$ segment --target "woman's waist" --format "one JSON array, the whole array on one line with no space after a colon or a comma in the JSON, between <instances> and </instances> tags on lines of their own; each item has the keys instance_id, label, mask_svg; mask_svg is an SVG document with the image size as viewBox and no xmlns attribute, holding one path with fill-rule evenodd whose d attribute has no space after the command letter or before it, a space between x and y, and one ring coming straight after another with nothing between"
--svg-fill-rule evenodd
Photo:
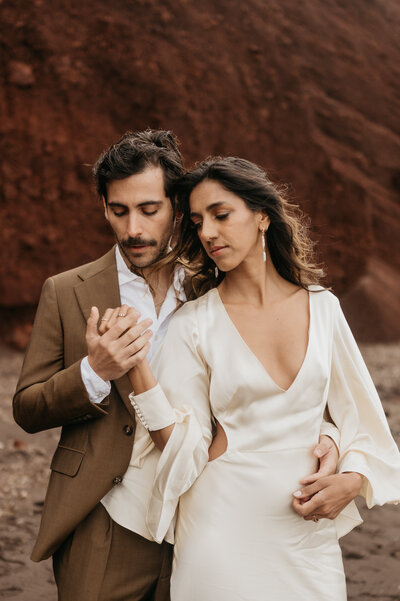
<instances>
[{"instance_id":1,"label":"woman's waist","mask_svg":"<svg viewBox=\"0 0 400 601\"><path fill-rule=\"evenodd\" d=\"M277 464L289 465L293 464L297 465L304 464L313 466L317 464L317 460L313 454L314 444L291 447L272 447L267 445L263 447L250 447L234 446L228 444L227 450L218 457L210 462L225 460L227 463L254 464L274 467Z\"/></svg>"}]
</instances>

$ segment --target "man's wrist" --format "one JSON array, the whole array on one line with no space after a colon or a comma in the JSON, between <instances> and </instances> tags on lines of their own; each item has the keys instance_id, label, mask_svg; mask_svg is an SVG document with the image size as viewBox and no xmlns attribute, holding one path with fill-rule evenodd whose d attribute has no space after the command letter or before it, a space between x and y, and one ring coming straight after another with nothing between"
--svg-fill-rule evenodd
<instances>
[{"instance_id":1,"label":"man's wrist","mask_svg":"<svg viewBox=\"0 0 400 601\"><path fill-rule=\"evenodd\" d=\"M356 496L360 493L363 483L364 477L363 475L357 472L347 471L349 472L342 472L342 474L346 476L346 478L349 483L349 485Z\"/></svg>"},{"instance_id":2,"label":"man's wrist","mask_svg":"<svg viewBox=\"0 0 400 601\"><path fill-rule=\"evenodd\" d=\"M111 388L110 382L103 379L93 368L90 364L88 356L81 360L81 374L82 380L88 394L90 402L97 403L102 401L105 397L109 395Z\"/></svg>"}]
</instances>

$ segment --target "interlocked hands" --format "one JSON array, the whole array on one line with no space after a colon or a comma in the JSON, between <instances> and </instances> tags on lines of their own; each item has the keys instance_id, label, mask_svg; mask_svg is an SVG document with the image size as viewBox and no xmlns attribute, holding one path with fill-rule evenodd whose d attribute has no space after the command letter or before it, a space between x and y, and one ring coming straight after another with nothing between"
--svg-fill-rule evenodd
<instances>
[{"instance_id":1,"label":"interlocked hands","mask_svg":"<svg viewBox=\"0 0 400 601\"><path fill-rule=\"evenodd\" d=\"M314 450L314 455L319 458L319 471L301 480L303 488L293 493L294 498L292 504L293 509L306 520L317 521L322 518L334 519L360 492L362 484L362 476L355 472L336 474L337 464L339 454L335 443L328 436L321 436L319 443Z\"/></svg>"},{"instance_id":2,"label":"interlocked hands","mask_svg":"<svg viewBox=\"0 0 400 601\"><path fill-rule=\"evenodd\" d=\"M87 322L86 339L89 363L93 370L105 381L118 379L140 363L146 356L150 348L149 341L152 335L152 331L148 329L152 323L152 319L146 319L139 322L140 315L137 310L126 305L113 309L107 309L98 326L99 320L99 312L97 307L92 307L90 315Z\"/></svg>"}]
</instances>

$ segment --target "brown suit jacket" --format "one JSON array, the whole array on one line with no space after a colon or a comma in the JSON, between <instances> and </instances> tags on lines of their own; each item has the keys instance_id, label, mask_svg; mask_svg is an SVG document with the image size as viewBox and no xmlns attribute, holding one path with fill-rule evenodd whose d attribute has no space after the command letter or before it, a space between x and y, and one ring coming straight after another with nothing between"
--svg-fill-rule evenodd
<instances>
[{"instance_id":1,"label":"brown suit jacket","mask_svg":"<svg viewBox=\"0 0 400 601\"><path fill-rule=\"evenodd\" d=\"M106 308L120 306L120 298L114 248L96 261L50 278L44 284L29 345L13 402L15 420L22 428L31 433L55 427L62 426L61 437L51 463L51 473L39 533L31 558L36 562L49 557L113 486L120 482L128 466L132 451L135 421L134 413L128 398L131 388L127 375L113 382L110 395L98 406L90 402L80 374L80 361L87 353L85 338L86 322L92 305L98 306L101 316Z\"/></svg>"}]
</instances>

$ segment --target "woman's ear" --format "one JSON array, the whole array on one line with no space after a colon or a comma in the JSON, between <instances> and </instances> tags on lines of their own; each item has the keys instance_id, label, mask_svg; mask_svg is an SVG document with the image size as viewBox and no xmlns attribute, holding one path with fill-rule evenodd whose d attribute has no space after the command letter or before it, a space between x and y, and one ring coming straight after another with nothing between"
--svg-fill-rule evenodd
<instances>
[{"instance_id":1,"label":"woman's ear","mask_svg":"<svg viewBox=\"0 0 400 601\"><path fill-rule=\"evenodd\" d=\"M258 227L259 229L264 231L265 232L267 231L270 224L270 219L268 215L264 213L260 212L259 214Z\"/></svg>"}]
</instances>

